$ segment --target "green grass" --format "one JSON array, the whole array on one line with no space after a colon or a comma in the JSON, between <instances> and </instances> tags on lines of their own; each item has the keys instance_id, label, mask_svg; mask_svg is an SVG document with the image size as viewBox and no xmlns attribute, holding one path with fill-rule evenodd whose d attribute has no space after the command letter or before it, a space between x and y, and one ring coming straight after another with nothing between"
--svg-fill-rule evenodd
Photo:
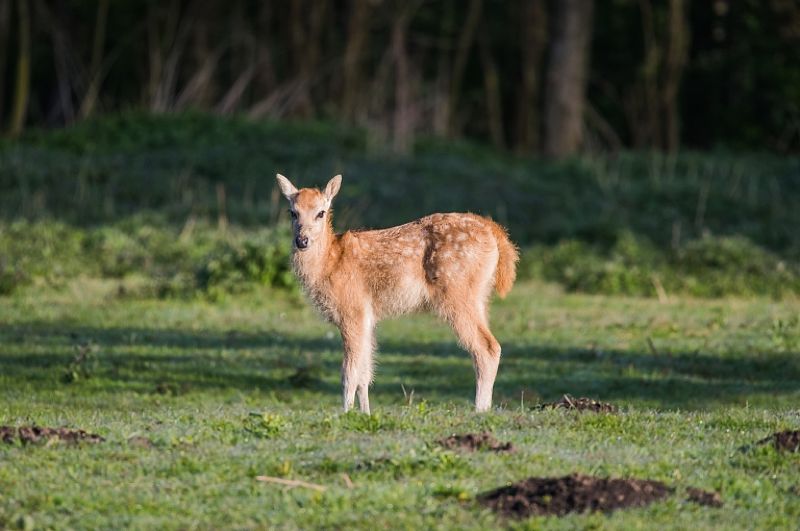
<instances>
[{"instance_id":1,"label":"green grass","mask_svg":"<svg viewBox=\"0 0 800 531\"><path fill-rule=\"evenodd\" d=\"M800 429L800 320L797 301L671 299L670 303L619 297L567 295L548 285L521 283L507 300L493 304L493 327L504 348L495 394L497 410L481 416L471 412L473 381L471 364L446 327L422 315L383 323L379 330L379 366L371 397L373 417L339 413L339 337L296 296L284 291L262 291L226 297L219 301L131 299L118 286L125 281L83 279L55 288L34 284L0 300L0 423L75 427L102 434L108 441L95 446L0 446L0 527L87 528L490 528L504 525L533 528L795 528L800 517L800 455L783 455L766 446L743 452L738 449L780 429ZM561 475L573 472L658 479L677 487L679 494L665 503L613 513L507 522L480 508L473 499L479 493L524 477ZM516 454L462 454L439 449L432 441L450 434L487 429L518 447ZM610 401L622 407L620 414L602 415L533 410L535 403L558 399L564 393ZM720 490L726 505L720 510L685 504L682 489L689 486ZM325 493L256 482L257 475L281 476L327 485ZM132 436L149 437L152 449L127 444ZM76 351L88 345L88 358L76 364ZM347 474L356 486L348 490L341 474ZM415 397L409 406L400 386Z\"/></svg>"}]
</instances>

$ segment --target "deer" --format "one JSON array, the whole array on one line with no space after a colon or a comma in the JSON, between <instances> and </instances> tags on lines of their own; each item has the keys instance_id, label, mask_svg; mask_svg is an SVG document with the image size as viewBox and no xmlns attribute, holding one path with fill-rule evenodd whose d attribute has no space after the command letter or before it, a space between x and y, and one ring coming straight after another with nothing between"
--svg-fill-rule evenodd
<instances>
[{"instance_id":1,"label":"deer","mask_svg":"<svg viewBox=\"0 0 800 531\"><path fill-rule=\"evenodd\" d=\"M506 229L489 218L470 213L435 213L399 226L376 230L351 230L335 235L332 222L332 201L341 188L342 175L333 176L322 191L316 188L296 188L284 175L276 174L281 194L288 200L293 232L291 265L307 298L327 320L339 328L343 344L343 359L341 371L343 408L346 413L354 407L357 394L360 412L370 414L369 388L374 376L375 328L380 320L417 311L431 312L449 324L461 345L471 355L476 379L475 410L481 413L491 409L493 389L501 356L501 347L489 328L488 304L493 289L503 299L514 285L519 254Z\"/></svg>"}]
</instances>

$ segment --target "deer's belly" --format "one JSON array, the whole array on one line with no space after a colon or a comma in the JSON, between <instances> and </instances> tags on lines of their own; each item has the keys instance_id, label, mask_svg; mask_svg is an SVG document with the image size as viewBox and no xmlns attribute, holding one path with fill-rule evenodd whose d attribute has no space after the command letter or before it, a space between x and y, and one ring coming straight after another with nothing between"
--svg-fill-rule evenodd
<instances>
[{"instance_id":1,"label":"deer's belly","mask_svg":"<svg viewBox=\"0 0 800 531\"><path fill-rule=\"evenodd\" d=\"M392 279L386 279L382 282L374 286L373 303L377 312L380 317L396 316L421 310L426 307L429 299L428 288L426 284L418 275L404 274Z\"/></svg>"}]
</instances>

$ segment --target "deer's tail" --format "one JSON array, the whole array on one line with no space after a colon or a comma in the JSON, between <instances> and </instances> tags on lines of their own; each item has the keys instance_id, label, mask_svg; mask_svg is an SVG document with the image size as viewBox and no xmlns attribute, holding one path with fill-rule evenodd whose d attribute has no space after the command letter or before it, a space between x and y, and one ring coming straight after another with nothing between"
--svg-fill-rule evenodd
<instances>
[{"instance_id":1,"label":"deer's tail","mask_svg":"<svg viewBox=\"0 0 800 531\"><path fill-rule=\"evenodd\" d=\"M505 228L493 221L489 220L490 227L496 241L499 253L498 261L495 273L495 289L501 298L505 297L511 289L516 279L516 264L519 259L519 255L517 247L511 241Z\"/></svg>"}]
</instances>

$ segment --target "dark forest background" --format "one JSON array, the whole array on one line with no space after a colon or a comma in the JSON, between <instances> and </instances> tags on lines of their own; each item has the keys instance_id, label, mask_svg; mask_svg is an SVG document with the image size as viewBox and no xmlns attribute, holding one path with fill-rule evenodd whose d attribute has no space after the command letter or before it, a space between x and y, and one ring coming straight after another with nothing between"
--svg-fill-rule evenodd
<instances>
[{"instance_id":1,"label":"dark forest background","mask_svg":"<svg viewBox=\"0 0 800 531\"><path fill-rule=\"evenodd\" d=\"M357 125L400 152L407 151L419 135L478 140L518 152L560 156L583 150L718 148L796 152L800 149L800 3L796 0L413 0L261 1L159 0L0 0L0 123L5 134L14 136L30 126L59 127L95 115L136 108L161 113L191 109L261 118L330 120Z\"/></svg>"}]
</instances>

